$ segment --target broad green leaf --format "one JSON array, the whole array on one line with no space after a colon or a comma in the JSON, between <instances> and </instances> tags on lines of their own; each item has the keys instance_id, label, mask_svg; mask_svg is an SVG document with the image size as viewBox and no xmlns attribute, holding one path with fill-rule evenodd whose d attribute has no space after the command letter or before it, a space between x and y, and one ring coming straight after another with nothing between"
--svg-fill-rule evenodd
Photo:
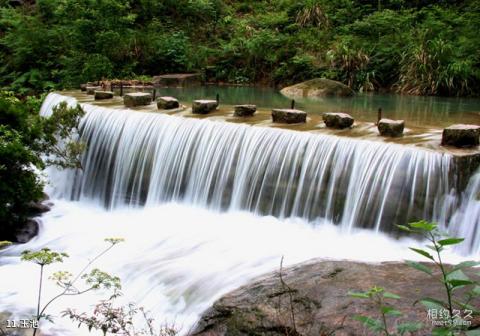
<instances>
[{"instance_id":1,"label":"broad green leaf","mask_svg":"<svg viewBox=\"0 0 480 336\"><path fill-rule=\"evenodd\" d=\"M462 269L474 267L480 265L480 262L474 261L464 261L466 262L462 262L454 266L448 274L449 274L455 271Z\"/></svg>"},{"instance_id":2,"label":"broad green leaf","mask_svg":"<svg viewBox=\"0 0 480 336\"><path fill-rule=\"evenodd\" d=\"M371 330L376 332L381 331L383 331L383 327L381 322L378 320L370 318L369 317L356 315L355 317L354 315L354 319L359 321L361 322L367 327Z\"/></svg>"},{"instance_id":3,"label":"broad green leaf","mask_svg":"<svg viewBox=\"0 0 480 336\"><path fill-rule=\"evenodd\" d=\"M396 327L399 334L400 333L402 335L407 332L411 333L419 330L423 328L423 324L419 322L407 322L403 323L399 323Z\"/></svg>"},{"instance_id":4,"label":"broad green leaf","mask_svg":"<svg viewBox=\"0 0 480 336\"><path fill-rule=\"evenodd\" d=\"M432 275L432 270L426 266L416 262L407 260L406 263L408 265L411 267L426 273L430 275Z\"/></svg>"},{"instance_id":5,"label":"broad green leaf","mask_svg":"<svg viewBox=\"0 0 480 336\"><path fill-rule=\"evenodd\" d=\"M383 307L380 307L381 312L386 315L393 316L401 316L402 314L401 312L391 307L385 306L381 306Z\"/></svg>"},{"instance_id":6,"label":"broad green leaf","mask_svg":"<svg viewBox=\"0 0 480 336\"><path fill-rule=\"evenodd\" d=\"M464 238L446 238L448 239L439 240L438 243L439 244L443 246L452 245L458 244L464 241Z\"/></svg>"},{"instance_id":7,"label":"broad green leaf","mask_svg":"<svg viewBox=\"0 0 480 336\"><path fill-rule=\"evenodd\" d=\"M423 304L427 309L434 309L438 310L441 309L445 309L446 305L446 303L436 299L428 297L426 297L419 300L419 302Z\"/></svg>"},{"instance_id":8,"label":"broad green leaf","mask_svg":"<svg viewBox=\"0 0 480 336\"><path fill-rule=\"evenodd\" d=\"M410 249L415 252L433 261L434 259L429 253L421 249L414 248L410 247L409 249Z\"/></svg>"},{"instance_id":9,"label":"broad green leaf","mask_svg":"<svg viewBox=\"0 0 480 336\"><path fill-rule=\"evenodd\" d=\"M367 298L367 299L371 297L366 293L362 292L348 292L348 295L352 297L359 298Z\"/></svg>"},{"instance_id":10,"label":"broad green leaf","mask_svg":"<svg viewBox=\"0 0 480 336\"><path fill-rule=\"evenodd\" d=\"M455 271L448 273L446 279L447 277L447 281L454 280L470 280L470 278L461 270L455 270Z\"/></svg>"},{"instance_id":11,"label":"broad green leaf","mask_svg":"<svg viewBox=\"0 0 480 336\"><path fill-rule=\"evenodd\" d=\"M385 298L396 299L401 299L401 297L393 293L388 292L384 292L383 295Z\"/></svg>"},{"instance_id":12,"label":"broad green leaf","mask_svg":"<svg viewBox=\"0 0 480 336\"><path fill-rule=\"evenodd\" d=\"M396 225L400 230L412 233L413 232L414 232L413 230L406 226L402 225Z\"/></svg>"},{"instance_id":13,"label":"broad green leaf","mask_svg":"<svg viewBox=\"0 0 480 336\"><path fill-rule=\"evenodd\" d=\"M436 224L427 222L422 220L422 221L411 223L409 225L414 228L426 231L433 231L437 226Z\"/></svg>"},{"instance_id":14,"label":"broad green leaf","mask_svg":"<svg viewBox=\"0 0 480 336\"><path fill-rule=\"evenodd\" d=\"M475 282L468 280L460 280L454 279L452 280L447 280L447 282L451 285L452 289L454 289L465 286L475 284Z\"/></svg>"}]
</instances>

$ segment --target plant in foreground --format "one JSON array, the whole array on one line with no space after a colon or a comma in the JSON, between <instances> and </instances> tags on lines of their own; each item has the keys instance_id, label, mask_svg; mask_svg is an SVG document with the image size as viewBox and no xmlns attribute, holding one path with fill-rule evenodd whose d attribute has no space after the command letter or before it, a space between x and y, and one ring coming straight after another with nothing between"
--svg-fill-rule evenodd
<instances>
[{"instance_id":1,"label":"plant in foreground","mask_svg":"<svg viewBox=\"0 0 480 336\"><path fill-rule=\"evenodd\" d=\"M61 292L49 300L46 304L42 305L43 274L45 266L55 263L63 262L68 256L67 254L53 251L48 248L44 248L38 251L24 251L21 258L25 261L30 261L35 263L40 266L39 286L35 319L37 321L44 319L52 321L52 318L46 314L46 309L55 301L61 297L68 296L73 296L80 295L93 290L102 289L120 289L121 287L119 278L108 274L98 269L94 269L87 273L87 269L97 260L111 249L115 245L123 241L123 239L117 238L109 238L104 240L110 245L94 258L75 276L68 272L64 271L60 271L53 274L50 279L55 281L58 286L62 288ZM76 285L79 278L85 281L86 287L80 290ZM38 329L34 327L33 336L35 336Z\"/></svg>"}]
</instances>

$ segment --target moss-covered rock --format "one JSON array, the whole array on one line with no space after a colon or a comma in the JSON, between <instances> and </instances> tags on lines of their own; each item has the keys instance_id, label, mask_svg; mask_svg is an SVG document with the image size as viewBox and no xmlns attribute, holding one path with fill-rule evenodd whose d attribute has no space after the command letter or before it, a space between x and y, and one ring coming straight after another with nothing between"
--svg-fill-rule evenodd
<instances>
[{"instance_id":1,"label":"moss-covered rock","mask_svg":"<svg viewBox=\"0 0 480 336\"><path fill-rule=\"evenodd\" d=\"M283 88L280 92L284 95L291 98L308 97L320 97L331 96L348 97L354 95L354 91L347 86L340 82L327 79L323 78L316 78L310 80L287 87Z\"/></svg>"},{"instance_id":2,"label":"moss-covered rock","mask_svg":"<svg viewBox=\"0 0 480 336\"><path fill-rule=\"evenodd\" d=\"M405 122L401 120L381 119L378 124L378 128L380 135L385 136L394 137L398 137L403 135Z\"/></svg>"}]
</instances>

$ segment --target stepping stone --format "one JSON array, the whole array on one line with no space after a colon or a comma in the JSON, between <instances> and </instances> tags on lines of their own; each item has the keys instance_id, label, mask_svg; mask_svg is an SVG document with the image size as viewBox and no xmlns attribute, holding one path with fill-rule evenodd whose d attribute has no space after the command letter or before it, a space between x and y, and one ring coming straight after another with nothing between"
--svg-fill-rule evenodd
<instances>
[{"instance_id":1,"label":"stepping stone","mask_svg":"<svg viewBox=\"0 0 480 336\"><path fill-rule=\"evenodd\" d=\"M80 90L82 91L86 91L87 87L87 84L80 84Z\"/></svg>"},{"instance_id":2,"label":"stepping stone","mask_svg":"<svg viewBox=\"0 0 480 336\"><path fill-rule=\"evenodd\" d=\"M394 137L398 137L403 135L404 127L405 123L404 120L396 120L386 119L384 118L379 121L377 126L379 131L380 135L385 136Z\"/></svg>"},{"instance_id":3,"label":"stepping stone","mask_svg":"<svg viewBox=\"0 0 480 336\"><path fill-rule=\"evenodd\" d=\"M161 97L157 98L157 105L158 109L168 110L170 109L174 109L179 107L179 103L177 99L173 97L165 96L166 97Z\"/></svg>"},{"instance_id":4,"label":"stepping stone","mask_svg":"<svg viewBox=\"0 0 480 336\"><path fill-rule=\"evenodd\" d=\"M111 99L114 97L114 93L111 91L95 91L94 96L95 94L95 100L98 100Z\"/></svg>"},{"instance_id":5,"label":"stepping stone","mask_svg":"<svg viewBox=\"0 0 480 336\"><path fill-rule=\"evenodd\" d=\"M218 102L215 100L196 100L193 102L192 109L192 113L197 114L207 114L210 112L215 110L218 106Z\"/></svg>"},{"instance_id":6,"label":"stepping stone","mask_svg":"<svg viewBox=\"0 0 480 336\"><path fill-rule=\"evenodd\" d=\"M331 128L342 129L350 127L353 125L354 121L353 117L348 114L344 113L338 113L328 112L323 114L323 119L327 127Z\"/></svg>"},{"instance_id":7,"label":"stepping stone","mask_svg":"<svg viewBox=\"0 0 480 336\"><path fill-rule=\"evenodd\" d=\"M255 114L256 110L256 105L251 105L245 104L247 105L235 105L234 108L234 115L237 116L242 117L251 116Z\"/></svg>"},{"instance_id":8,"label":"stepping stone","mask_svg":"<svg viewBox=\"0 0 480 336\"><path fill-rule=\"evenodd\" d=\"M87 95L94 95L95 91L98 91L102 90L102 87L98 86L86 86L86 89L85 90Z\"/></svg>"},{"instance_id":9,"label":"stepping stone","mask_svg":"<svg viewBox=\"0 0 480 336\"><path fill-rule=\"evenodd\" d=\"M479 146L480 126L475 125L459 124L455 124L444 129L442 136L442 146L468 147Z\"/></svg>"},{"instance_id":10,"label":"stepping stone","mask_svg":"<svg viewBox=\"0 0 480 336\"><path fill-rule=\"evenodd\" d=\"M148 93L138 92L134 92L136 93L128 93L124 95L124 105L128 107L142 106L151 104L152 100L152 94Z\"/></svg>"},{"instance_id":11,"label":"stepping stone","mask_svg":"<svg viewBox=\"0 0 480 336\"><path fill-rule=\"evenodd\" d=\"M272 121L278 123L285 123L289 124L298 123L305 123L306 121L307 113L303 111L295 109L273 109L272 112Z\"/></svg>"}]
</instances>

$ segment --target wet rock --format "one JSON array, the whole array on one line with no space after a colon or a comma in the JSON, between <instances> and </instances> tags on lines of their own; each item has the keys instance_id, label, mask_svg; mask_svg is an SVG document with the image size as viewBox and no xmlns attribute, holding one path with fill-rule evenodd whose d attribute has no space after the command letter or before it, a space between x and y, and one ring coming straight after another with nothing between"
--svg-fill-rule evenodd
<instances>
[{"instance_id":1,"label":"wet rock","mask_svg":"<svg viewBox=\"0 0 480 336\"><path fill-rule=\"evenodd\" d=\"M170 109L174 109L179 107L179 103L177 99L173 97L163 96L165 97L161 97L157 98L157 105L158 109L168 110Z\"/></svg>"},{"instance_id":2,"label":"wet rock","mask_svg":"<svg viewBox=\"0 0 480 336\"><path fill-rule=\"evenodd\" d=\"M148 93L138 92L134 92L136 93L128 93L124 95L124 105L128 107L131 107L149 105L152 101L152 94Z\"/></svg>"},{"instance_id":3,"label":"wet rock","mask_svg":"<svg viewBox=\"0 0 480 336\"><path fill-rule=\"evenodd\" d=\"M287 87L283 88L280 92L284 95L291 98L310 97L320 97L331 96L348 97L354 95L354 91L347 86L340 82L327 79L323 78L316 78L311 80L310 80Z\"/></svg>"},{"instance_id":4,"label":"wet rock","mask_svg":"<svg viewBox=\"0 0 480 336\"><path fill-rule=\"evenodd\" d=\"M404 120L381 119L378 124L378 128L380 135L385 136L394 137L398 137L403 135L404 127L405 123Z\"/></svg>"},{"instance_id":5,"label":"wet rock","mask_svg":"<svg viewBox=\"0 0 480 336\"><path fill-rule=\"evenodd\" d=\"M29 212L34 215L41 214L50 211L52 206L53 206L53 203L49 202L30 202L29 205Z\"/></svg>"},{"instance_id":6,"label":"wet rock","mask_svg":"<svg viewBox=\"0 0 480 336\"><path fill-rule=\"evenodd\" d=\"M234 110L234 115L237 116L242 117L251 116L255 114L256 110L256 105L250 105L246 104L248 105L235 105Z\"/></svg>"},{"instance_id":7,"label":"wet rock","mask_svg":"<svg viewBox=\"0 0 480 336\"><path fill-rule=\"evenodd\" d=\"M475 125L459 124L455 124L444 129L442 136L442 146L467 147L479 146L480 126Z\"/></svg>"},{"instance_id":8,"label":"wet rock","mask_svg":"<svg viewBox=\"0 0 480 336\"><path fill-rule=\"evenodd\" d=\"M404 314L400 321L419 321L424 323L424 328L417 335L431 335L432 321L427 320L427 309L421 304L412 305L416 300L422 297L444 298L444 289L440 281L435 281L428 275L401 263L388 263L372 264L349 261L312 261L283 269L281 281L277 271L251 281L248 285L239 288L217 300L202 316L189 336L225 336L234 335L238 336L261 335L275 336L288 335L317 336L321 335L350 336L367 335L365 327L353 318L355 315L378 316L377 308L365 300L350 297L349 291L366 291L375 286L379 286L402 297L402 299L387 301ZM398 317L387 317L390 326L399 321ZM473 272L466 272L473 279L480 278ZM477 307L480 303L480 298L476 298L472 305ZM434 276L439 277L441 272L435 271Z\"/></svg>"},{"instance_id":9,"label":"wet rock","mask_svg":"<svg viewBox=\"0 0 480 336\"><path fill-rule=\"evenodd\" d=\"M86 90L85 90L87 95L94 95L95 93L95 91L99 91L103 89L102 88L101 86L86 86Z\"/></svg>"},{"instance_id":10,"label":"wet rock","mask_svg":"<svg viewBox=\"0 0 480 336\"><path fill-rule=\"evenodd\" d=\"M303 111L294 109L273 109L272 112L272 121L278 123L285 123L289 124L296 123L305 123L306 121L307 113Z\"/></svg>"},{"instance_id":11,"label":"wet rock","mask_svg":"<svg viewBox=\"0 0 480 336\"><path fill-rule=\"evenodd\" d=\"M37 221L37 219L28 219L24 225L20 227L17 227L14 233L15 240L13 241L20 243L25 243L27 242L37 235L39 230L39 225Z\"/></svg>"},{"instance_id":12,"label":"wet rock","mask_svg":"<svg viewBox=\"0 0 480 336\"><path fill-rule=\"evenodd\" d=\"M331 128L342 129L350 127L353 125L354 121L353 117L348 114L344 113L338 113L328 112L323 114L323 119L327 127Z\"/></svg>"},{"instance_id":13,"label":"wet rock","mask_svg":"<svg viewBox=\"0 0 480 336\"><path fill-rule=\"evenodd\" d=\"M111 91L95 91L94 96L95 94L95 100L100 100L111 99L114 97L114 93Z\"/></svg>"},{"instance_id":14,"label":"wet rock","mask_svg":"<svg viewBox=\"0 0 480 336\"><path fill-rule=\"evenodd\" d=\"M215 100L196 100L193 102L192 109L192 113L197 114L207 114L215 110L218 106L218 102Z\"/></svg>"},{"instance_id":15,"label":"wet rock","mask_svg":"<svg viewBox=\"0 0 480 336\"><path fill-rule=\"evenodd\" d=\"M86 91L87 87L87 84L80 84L80 90L82 91Z\"/></svg>"}]
</instances>

